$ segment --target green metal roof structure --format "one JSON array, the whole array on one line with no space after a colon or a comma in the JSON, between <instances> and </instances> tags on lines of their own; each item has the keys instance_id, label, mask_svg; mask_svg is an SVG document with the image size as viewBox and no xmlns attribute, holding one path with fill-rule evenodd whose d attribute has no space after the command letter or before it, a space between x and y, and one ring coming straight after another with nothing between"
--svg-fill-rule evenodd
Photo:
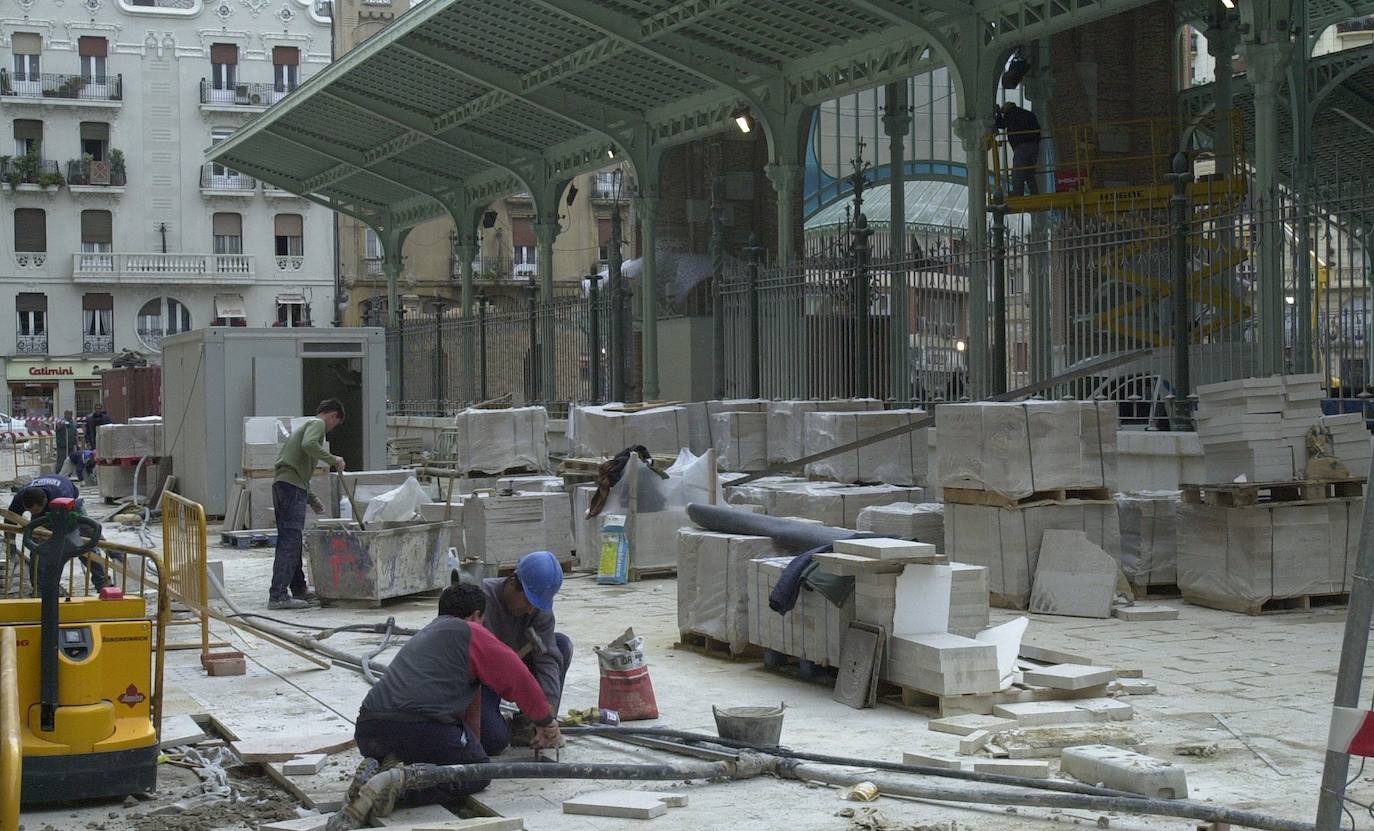
<instances>
[{"instance_id":1,"label":"green metal roof structure","mask_svg":"<svg viewBox=\"0 0 1374 831\"><path fill-rule=\"evenodd\" d=\"M560 193L572 176L604 167L611 153L630 162L636 175L645 249L651 252L663 150L733 127L735 117L744 108L769 142L768 175L778 194L778 259L788 260L794 249L793 207L800 196L801 153L811 108L826 99L896 81L942 63L954 76L960 109L956 129L967 145L990 128L992 94L1010 50L1052 34L1147 4L1147 0L428 0L347 54L209 152L210 159L368 223L381 237L393 316L401 246L409 227L448 214L465 236L485 206L504 195L529 191L535 204L540 275L547 294L552 294L551 255ZM658 397L653 256L644 265L644 397ZM1306 0L1308 24L1360 15L1374 0ZM1239 0L1242 17L1258 9L1269 20L1288 15L1288 0ZM1175 9L1181 20L1199 20L1221 8L1214 0L1180 0ZM968 189L969 206L980 215L986 200L986 175L973 168ZM544 341L545 379L553 378L552 330ZM984 292L972 286L971 316L981 317ZM977 338L970 346L970 364L980 367L985 345ZM464 308L471 312L471 279L464 273ZM982 223L973 223L971 245L986 233Z\"/></svg>"}]
</instances>

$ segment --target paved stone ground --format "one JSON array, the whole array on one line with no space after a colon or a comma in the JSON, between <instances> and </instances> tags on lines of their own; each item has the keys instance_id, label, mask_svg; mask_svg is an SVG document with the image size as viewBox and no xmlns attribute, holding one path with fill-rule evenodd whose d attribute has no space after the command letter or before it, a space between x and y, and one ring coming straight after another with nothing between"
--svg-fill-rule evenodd
<instances>
[{"instance_id":1,"label":"paved stone ground","mask_svg":"<svg viewBox=\"0 0 1374 831\"><path fill-rule=\"evenodd\" d=\"M1174 603L1183 613L1178 621L1133 623L1032 616L1027 642L1081 654L1098 663L1125 669L1139 669L1159 686L1159 695L1130 697L1148 752L1186 765L1194 798L1309 820L1314 809L1344 616L1342 608L1255 618ZM558 602L559 625L578 645L563 706L580 707L597 703L597 668L591 646L608 642L630 625L645 637L663 725L712 732L711 705L788 704L783 741L795 748L899 761L904 750L957 754L957 737L927 731L927 714L886 706L858 712L831 701L828 687L767 671L758 663L731 663L672 649L677 638L675 580L651 580L625 587L600 587L584 576L568 580ZM263 730L293 732L351 721L367 688L361 677L342 669L322 671L251 636L247 640L216 625L216 633L249 655L248 676L206 679L192 651L169 652L167 714L217 712L257 721ZM657 828L816 829L846 829L850 821L835 815L844 806L836 791L767 779L686 786L690 805L654 821ZM481 799L505 815L523 815L530 829L617 829L637 827L637 821L571 817L560 814L561 799L612 783L496 782ZM967 828L1040 828L1049 822L1094 824L1096 812L961 808L885 799L876 804L896 827L952 820ZM230 592L246 610L265 612L271 549L215 549L211 559L223 559ZM318 627L395 617L400 625L421 627L433 614L433 599L396 602L381 609L322 609L274 615ZM87 812L115 831L118 803L80 809L25 813L28 829L85 827ZM645 755L584 738L562 750L562 759L637 760ZM1217 742L1221 753L1208 759L1174 757L1173 749L1179 742ZM1192 828L1186 821L1111 817L1112 828ZM375 636L335 637L330 643L361 652L379 641ZM1278 769L1273 769L1216 722L1220 714ZM1356 795L1367 803L1374 790L1374 770L1356 781ZM1354 827L1374 828L1368 813ZM1013 615L995 610L994 624Z\"/></svg>"}]
</instances>

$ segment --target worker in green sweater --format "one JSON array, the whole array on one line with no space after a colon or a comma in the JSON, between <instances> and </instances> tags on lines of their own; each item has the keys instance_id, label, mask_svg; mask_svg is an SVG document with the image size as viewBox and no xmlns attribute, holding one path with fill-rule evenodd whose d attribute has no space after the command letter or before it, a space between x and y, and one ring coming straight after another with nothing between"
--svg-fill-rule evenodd
<instances>
[{"instance_id":1,"label":"worker in green sweater","mask_svg":"<svg viewBox=\"0 0 1374 831\"><path fill-rule=\"evenodd\" d=\"M325 509L308 488L316 463L324 462L343 472L345 468L344 458L330 454L323 444L325 435L344 421L345 411L341 402L331 398L320 402L314 418L309 418L294 431L283 447L276 461L272 493L277 532L273 571L269 597L269 610L305 609L317 598L308 589L302 565L305 512L307 504L318 514Z\"/></svg>"}]
</instances>

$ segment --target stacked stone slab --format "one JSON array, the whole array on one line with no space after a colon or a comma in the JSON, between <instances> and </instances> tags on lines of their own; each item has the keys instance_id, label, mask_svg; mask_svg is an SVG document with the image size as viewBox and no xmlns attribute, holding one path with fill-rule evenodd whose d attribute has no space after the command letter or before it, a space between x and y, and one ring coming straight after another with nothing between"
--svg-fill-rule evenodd
<instances>
[{"instance_id":1,"label":"stacked stone slab","mask_svg":"<svg viewBox=\"0 0 1374 831\"><path fill-rule=\"evenodd\" d=\"M946 632L971 638L990 625L989 596L987 586L987 568L959 563L952 563L946 566L933 566L934 569L944 569L950 573L951 585ZM859 621L881 626L893 633L897 599L899 573L861 574L855 578L856 613Z\"/></svg>"},{"instance_id":2,"label":"stacked stone slab","mask_svg":"<svg viewBox=\"0 0 1374 831\"><path fill-rule=\"evenodd\" d=\"M163 426L161 421L144 423L110 424L101 426L97 432L97 441L96 454L99 460L121 460L126 459L137 460L144 457L155 459L163 456Z\"/></svg>"},{"instance_id":3,"label":"stacked stone slab","mask_svg":"<svg viewBox=\"0 0 1374 831\"><path fill-rule=\"evenodd\" d=\"M743 653L749 644L750 626L750 560L786 555L770 537L724 534L683 527L678 534L678 622L680 631L699 634L727 643L733 653Z\"/></svg>"},{"instance_id":4,"label":"stacked stone slab","mask_svg":"<svg viewBox=\"0 0 1374 831\"><path fill-rule=\"evenodd\" d=\"M1132 585L1144 588L1177 584L1177 550L1178 528L1177 514L1180 501L1180 491L1152 491L1118 494L1116 498L1120 535L1120 562L1124 573Z\"/></svg>"},{"instance_id":5,"label":"stacked stone slab","mask_svg":"<svg viewBox=\"0 0 1374 831\"><path fill-rule=\"evenodd\" d=\"M732 412L743 412L766 413L768 402L762 399L727 399L692 402L681 405L686 414L686 442L681 446L690 448L694 454L699 455L714 447L716 439L712 417L718 414Z\"/></svg>"},{"instance_id":6,"label":"stacked stone slab","mask_svg":"<svg viewBox=\"0 0 1374 831\"><path fill-rule=\"evenodd\" d=\"M509 496L497 495L466 498L461 511L467 555L479 558L484 565L497 568L512 566L524 555L533 551L548 550L561 561L570 560L572 531L568 519L571 512L568 493L532 493Z\"/></svg>"},{"instance_id":7,"label":"stacked stone slab","mask_svg":"<svg viewBox=\"0 0 1374 831\"><path fill-rule=\"evenodd\" d=\"M862 448L841 453L806 465L805 472L810 477L845 483L881 483L904 486L925 485L927 480L928 442L925 428L919 428ZM909 424L926 414L921 410L903 409L871 412L813 412L804 414L805 456L841 446Z\"/></svg>"},{"instance_id":8,"label":"stacked stone slab","mask_svg":"<svg viewBox=\"0 0 1374 831\"><path fill-rule=\"evenodd\" d=\"M1140 491L1162 491L1177 490L1181 484L1205 481L1205 458L1196 432L1168 432L1149 430L1120 430L1117 435L1118 478L1122 485Z\"/></svg>"},{"instance_id":9,"label":"stacked stone slab","mask_svg":"<svg viewBox=\"0 0 1374 831\"><path fill-rule=\"evenodd\" d=\"M1198 387L1198 409L1197 430L1205 458L1206 481L1214 483L1231 482L1242 476L1249 482L1285 481L1305 477L1306 459L1305 438L1309 428L1316 424L1321 416L1320 401L1324 396L1319 376L1310 374L1241 379Z\"/></svg>"},{"instance_id":10,"label":"stacked stone slab","mask_svg":"<svg viewBox=\"0 0 1374 831\"><path fill-rule=\"evenodd\" d=\"M1272 599L1343 593L1351 590L1364 499L1357 496L1312 502L1276 502L1240 507L1184 503L1178 508L1178 525L1186 531L1178 535L1177 574L1179 588L1189 602L1239 611L1255 611Z\"/></svg>"},{"instance_id":11,"label":"stacked stone slab","mask_svg":"<svg viewBox=\"0 0 1374 831\"><path fill-rule=\"evenodd\" d=\"M945 505L941 503L894 502L890 504L866 507L859 512L856 530L875 534L919 541L935 545L938 554L943 555L945 546L944 523Z\"/></svg>"},{"instance_id":12,"label":"stacked stone slab","mask_svg":"<svg viewBox=\"0 0 1374 831\"><path fill-rule=\"evenodd\" d=\"M626 413L610 405L574 407L570 421L570 437L574 454L580 457L599 458L614 456L628 447L642 445L654 454L676 456L681 449L690 446L690 426L688 410L684 407L661 407Z\"/></svg>"},{"instance_id":13,"label":"stacked stone slab","mask_svg":"<svg viewBox=\"0 0 1374 831\"><path fill-rule=\"evenodd\" d=\"M1010 499L1023 499L1039 492L1080 489L1115 489L1117 418L1115 405L1107 402L1065 401L1034 401L1014 403L947 404L936 408L938 466L941 488L994 492Z\"/></svg>"},{"instance_id":14,"label":"stacked stone slab","mask_svg":"<svg viewBox=\"0 0 1374 831\"><path fill-rule=\"evenodd\" d=\"M792 557L770 557L749 560L749 642L758 646L824 666L839 666L844 636L856 613L855 597L852 593L841 608L834 606L820 593L803 589L798 596L796 605L785 615L776 614L768 605L769 596Z\"/></svg>"},{"instance_id":15,"label":"stacked stone slab","mask_svg":"<svg viewBox=\"0 0 1374 831\"><path fill-rule=\"evenodd\" d=\"M895 635L889 641L890 657L887 680L911 688L942 696L990 693L1000 688L996 645L948 633L920 635Z\"/></svg>"},{"instance_id":16,"label":"stacked stone slab","mask_svg":"<svg viewBox=\"0 0 1374 831\"><path fill-rule=\"evenodd\" d=\"M808 412L851 412L883 410L882 402L875 399L821 400L792 400L767 402L767 459L770 464L796 460L805 456L805 417Z\"/></svg>"},{"instance_id":17,"label":"stacked stone slab","mask_svg":"<svg viewBox=\"0 0 1374 831\"><path fill-rule=\"evenodd\" d=\"M1319 423L1331 434L1334 456L1356 477L1367 477L1371 467L1371 454L1374 450L1371 445L1371 436L1362 413L1348 413L1321 417Z\"/></svg>"},{"instance_id":18,"label":"stacked stone slab","mask_svg":"<svg viewBox=\"0 0 1374 831\"><path fill-rule=\"evenodd\" d=\"M753 504L762 506L769 516L784 516L811 519L832 527L857 528L859 516L864 509L896 503L919 502L924 496L922 488L888 485L848 485L831 482L817 482L791 477L768 477L743 486L726 486L726 500L732 504Z\"/></svg>"},{"instance_id":19,"label":"stacked stone slab","mask_svg":"<svg viewBox=\"0 0 1374 831\"><path fill-rule=\"evenodd\" d=\"M945 507L945 552L953 561L988 567L988 585L994 605L1024 610L1029 602L1043 535L1046 530L1082 531L1089 540L1116 558L1120 557L1121 546L1116 502L1109 500L1070 500L1062 502L1044 502L1008 507L947 503Z\"/></svg>"},{"instance_id":20,"label":"stacked stone slab","mask_svg":"<svg viewBox=\"0 0 1374 831\"><path fill-rule=\"evenodd\" d=\"M500 409L466 409L455 416L454 428L457 433L458 463L462 470L496 474L511 470L545 470L548 465L547 435L548 431L548 413L542 406Z\"/></svg>"},{"instance_id":21,"label":"stacked stone slab","mask_svg":"<svg viewBox=\"0 0 1374 831\"><path fill-rule=\"evenodd\" d=\"M761 412L722 412L711 416L713 443L719 467L724 470L750 472L764 470L768 465L767 453L768 443L768 414Z\"/></svg>"}]
</instances>

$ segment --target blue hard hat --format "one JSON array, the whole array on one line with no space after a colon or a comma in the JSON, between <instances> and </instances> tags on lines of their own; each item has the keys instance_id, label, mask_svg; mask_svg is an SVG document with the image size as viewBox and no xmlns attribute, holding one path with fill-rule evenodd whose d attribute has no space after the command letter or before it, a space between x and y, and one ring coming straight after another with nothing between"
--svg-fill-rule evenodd
<instances>
[{"instance_id":1,"label":"blue hard hat","mask_svg":"<svg viewBox=\"0 0 1374 831\"><path fill-rule=\"evenodd\" d=\"M561 587L563 580L563 570L561 565L550 551L536 551L522 557L517 563L516 572L528 601L538 609L548 612L553 610L553 599Z\"/></svg>"}]
</instances>

